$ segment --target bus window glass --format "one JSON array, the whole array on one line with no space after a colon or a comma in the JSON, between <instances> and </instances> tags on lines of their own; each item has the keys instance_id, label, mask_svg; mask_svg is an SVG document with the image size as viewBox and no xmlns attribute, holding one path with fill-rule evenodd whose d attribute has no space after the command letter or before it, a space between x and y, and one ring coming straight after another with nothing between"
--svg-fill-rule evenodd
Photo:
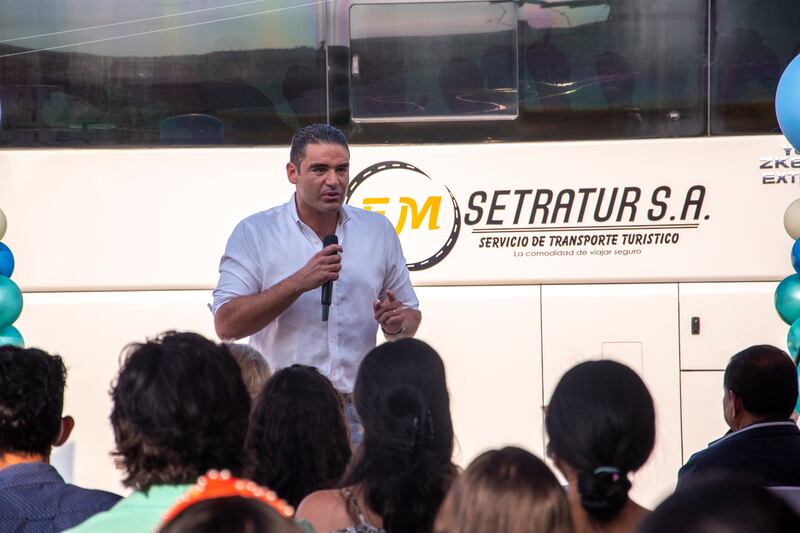
<instances>
[{"instance_id":1,"label":"bus window glass","mask_svg":"<svg viewBox=\"0 0 800 533\"><path fill-rule=\"evenodd\" d=\"M690 136L706 133L706 35L707 5L705 0L545 0L525 3L520 7L521 43L521 136L528 140L547 139L624 138Z\"/></svg>"},{"instance_id":2,"label":"bus window glass","mask_svg":"<svg viewBox=\"0 0 800 533\"><path fill-rule=\"evenodd\" d=\"M712 17L711 108L711 134L750 134L779 132L774 106L774 99L780 75L788 64L800 51L800 34L796 31L800 23L800 8L795 0L776 0L769 2L754 0L717 0Z\"/></svg>"},{"instance_id":3,"label":"bus window glass","mask_svg":"<svg viewBox=\"0 0 800 533\"><path fill-rule=\"evenodd\" d=\"M0 146L78 146L243 145L286 143L297 126L326 119L324 69L324 3L274 0L223 1L139 0L29 0L0 3Z\"/></svg>"},{"instance_id":4,"label":"bus window glass","mask_svg":"<svg viewBox=\"0 0 800 533\"><path fill-rule=\"evenodd\" d=\"M513 119L518 113L517 82L517 23L515 2L457 2L394 4L355 4L350 9L350 106L353 122L402 120Z\"/></svg>"}]
</instances>

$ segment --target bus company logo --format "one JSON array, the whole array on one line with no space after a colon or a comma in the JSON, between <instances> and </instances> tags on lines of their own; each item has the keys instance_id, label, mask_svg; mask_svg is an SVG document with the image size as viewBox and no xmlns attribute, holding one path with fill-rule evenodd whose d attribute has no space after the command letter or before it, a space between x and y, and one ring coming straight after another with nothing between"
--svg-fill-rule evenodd
<instances>
[{"instance_id":1,"label":"bus company logo","mask_svg":"<svg viewBox=\"0 0 800 533\"><path fill-rule=\"evenodd\" d=\"M360 172L349 184L346 195L346 203L360 208L382 214L392 221L402 243L409 270L416 271L428 269L442 261L454 247L461 229L461 217L457 201L451 192L444 184L436 182L422 170L410 164L398 161L385 161L373 165Z\"/></svg>"}]
</instances>

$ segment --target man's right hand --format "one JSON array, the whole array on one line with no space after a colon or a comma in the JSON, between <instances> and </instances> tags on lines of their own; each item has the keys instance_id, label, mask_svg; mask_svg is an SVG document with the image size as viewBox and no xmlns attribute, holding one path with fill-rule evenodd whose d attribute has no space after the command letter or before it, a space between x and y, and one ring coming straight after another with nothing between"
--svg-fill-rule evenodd
<instances>
[{"instance_id":1,"label":"man's right hand","mask_svg":"<svg viewBox=\"0 0 800 533\"><path fill-rule=\"evenodd\" d=\"M292 275L298 287L303 293L317 288L329 281L333 281L338 279L341 268L341 258L342 246L335 244L324 248L312 256L307 263Z\"/></svg>"}]
</instances>

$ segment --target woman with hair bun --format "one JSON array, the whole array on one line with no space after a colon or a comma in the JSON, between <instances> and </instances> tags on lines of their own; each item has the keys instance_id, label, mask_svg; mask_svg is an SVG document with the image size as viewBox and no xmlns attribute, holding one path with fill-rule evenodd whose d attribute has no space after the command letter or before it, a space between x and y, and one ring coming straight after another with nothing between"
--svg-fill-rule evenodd
<instances>
[{"instance_id":1,"label":"woman with hair bun","mask_svg":"<svg viewBox=\"0 0 800 533\"><path fill-rule=\"evenodd\" d=\"M339 489L318 491L305 498L298 508L297 517L310 523L316 532L383 533L429 533L432 529L435 516L456 474L456 468L451 461L454 438L443 362L434 349L419 340L408 338L380 345L367 354L359 367L354 388L354 402L363 426L363 438L344 476Z\"/></svg>"},{"instance_id":2,"label":"woman with hair bun","mask_svg":"<svg viewBox=\"0 0 800 533\"><path fill-rule=\"evenodd\" d=\"M545 422L549 438L548 453L568 481L568 498L576 533L613 532L633 532L647 515L648 511L630 499L628 493L632 485L628 476L645 464L653 448L655 439L655 415L652 397L640 377L627 366L608 360L584 362L567 371L556 386L547 410Z\"/></svg>"}]
</instances>

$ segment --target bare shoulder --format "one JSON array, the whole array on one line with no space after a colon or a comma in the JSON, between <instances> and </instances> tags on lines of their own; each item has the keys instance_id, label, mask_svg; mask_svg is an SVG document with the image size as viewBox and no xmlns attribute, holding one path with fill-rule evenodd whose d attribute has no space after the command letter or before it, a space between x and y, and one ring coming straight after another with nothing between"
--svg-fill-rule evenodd
<instances>
[{"instance_id":1,"label":"bare shoulder","mask_svg":"<svg viewBox=\"0 0 800 533\"><path fill-rule=\"evenodd\" d=\"M296 519L308 521L318 533L323 533L354 526L353 522L348 513L346 503L339 490L332 489L313 492L304 498L299 505L296 514Z\"/></svg>"}]
</instances>

